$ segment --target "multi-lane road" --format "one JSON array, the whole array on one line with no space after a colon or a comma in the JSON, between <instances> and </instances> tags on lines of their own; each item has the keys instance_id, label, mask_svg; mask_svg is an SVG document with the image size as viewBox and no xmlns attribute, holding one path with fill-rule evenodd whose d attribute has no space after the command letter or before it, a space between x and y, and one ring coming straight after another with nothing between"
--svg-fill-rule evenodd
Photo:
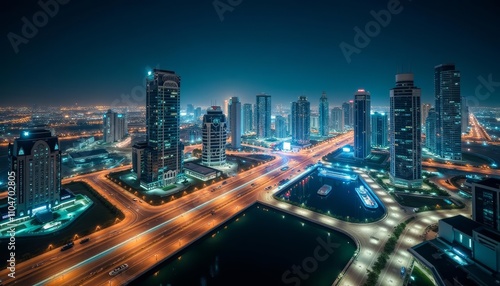
<instances>
[{"instance_id":1,"label":"multi-lane road","mask_svg":"<svg viewBox=\"0 0 500 286\"><path fill-rule=\"evenodd\" d=\"M0 277L5 284L32 285L75 285L79 284L116 285L126 284L145 271L176 253L181 249L207 233L256 201L260 201L329 227L335 228L349 233L359 245L359 252L352 264L347 268L340 281L341 285L361 285L366 278L366 270L372 266L395 225L414 215L397 204L385 191L380 188L369 178L362 174L385 205L387 209L387 216L375 223L365 224L353 224L302 209L273 199L267 188L276 186L280 180L300 175L293 170L304 169L308 164L317 162L318 158L346 144L352 143L352 134L348 133L314 148L295 153L276 153L277 159L226 180L225 184L215 192L211 186L160 206L153 206L133 200L133 196L105 178L105 171L72 178L85 181L123 211L126 216L124 220L107 229L92 234L90 242L80 245L77 240L74 248L63 252L56 249L16 265L16 279L7 278L7 270L0 271ZM396 270L410 263L411 259L406 249L418 243L417 234L409 230L402 235L395 253L382 273L379 282L383 285L400 285L401 279ZM439 219L439 213L424 213L416 215L417 219L411 223L433 224ZM112 277L107 273L122 263L127 263L130 267L120 274ZM280 169L287 164L291 169L284 172Z\"/></svg>"}]
</instances>

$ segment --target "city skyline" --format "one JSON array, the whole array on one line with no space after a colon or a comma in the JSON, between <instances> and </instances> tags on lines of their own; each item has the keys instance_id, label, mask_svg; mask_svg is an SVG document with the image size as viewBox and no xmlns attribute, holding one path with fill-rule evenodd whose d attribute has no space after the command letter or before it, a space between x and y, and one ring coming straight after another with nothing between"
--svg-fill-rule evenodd
<instances>
[{"instance_id":1,"label":"city skyline","mask_svg":"<svg viewBox=\"0 0 500 286\"><path fill-rule=\"evenodd\" d=\"M0 285L245 285L491 285L500 284L500 96L500 67L497 7L494 2L389 0L385 1L256 1L233 0L109 1L29 0L20 3L9 1L2 8L4 41L0 45L3 84L0 112L0 238L4 269L0 271Z\"/></svg>"},{"instance_id":2,"label":"city skyline","mask_svg":"<svg viewBox=\"0 0 500 286\"><path fill-rule=\"evenodd\" d=\"M274 104L290 104L297 96L318 97L324 91L331 96L330 105L335 106L351 99L352 92L363 86L372 92L374 105L388 105L387 87L392 85L392 74L411 71L421 79L422 102L431 102L433 97L433 67L440 63L454 62L462 70L462 96L475 98L474 106L497 104L499 65L496 50L500 43L498 37L491 37L499 23L490 2L474 5L463 3L427 3L402 1L386 23L378 24L378 33L370 32L366 47L354 43L356 28L363 29L385 10L391 2L374 4L367 1L352 3L315 3L304 10L299 1L286 2L287 9L283 10L284 2L242 2L221 15L210 2L198 5L181 1L144 5L129 1L119 6L108 3L75 3L59 4L57 13L28 37L23 34L23 18L32 22L34 13L43 9L33 0L30 5L8 4L7 24L3 29L5 37L0 51L4 58L5 68L1 71L4 81L5 105L43 104L57 101L61 104L89 104L112 105L117 101L127 105L121 95L128 95L132 104L142 105L145 99L143 91L147 71L156 68L176 70L185 80L182 104L211 105L210 100L216 100L220 106L225 98L236 96L243 102L251 102L253 95L262 92L272 94ZM159 31L153 15L174 7L177 12L172 21L175 28L170 31L179 41L173 45L161 40L153 45L145 45L145 38ZM359 49L348 56L341 48L342 44ZM263 19L258 24L248 20L258 16ZM109 72L111 66L120 66L119 71ZM449 37L442 37L442 30L448 31ZM311 77L304 77L298 70L305 72ZM302 44L289 46L300 39ZM402 31L408 31L411 36L404 36ZM143 48L147 55L136 51ZM30 84L24 84L26 78L30 78ZM421 23L421 17L425 17L427 22ZM56 77L59 84L53 85ZM412 57L417 54L418 62ZM210 79L204 75L211 73Z\"/></svg>"}]
</instances>

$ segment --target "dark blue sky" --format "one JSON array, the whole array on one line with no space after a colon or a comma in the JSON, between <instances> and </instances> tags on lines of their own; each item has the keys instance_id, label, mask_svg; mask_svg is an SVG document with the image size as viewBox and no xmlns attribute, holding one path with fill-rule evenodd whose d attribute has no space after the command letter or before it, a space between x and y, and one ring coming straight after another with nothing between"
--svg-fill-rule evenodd
<instances>
[{"instance_id":1,"label":"dark blue sky","mask_svg":"<svg viewBox=\"0 0 500 286\"><path fill-rule=\"evenodd\" d=\"M25 43L18 44L16 54L9 38L9 32L22 37L23 16L32 22L34 14L42 10L37 1L22 1L8 0L1 3L2 37L0 48L2 58L1 81L2 105L61 104L110 104L141 86L148 67L158 67L175 71L182 76L182 104L208 105L215 99L219 105L228 96L239 96L243 102L254 102L256 93L265 92L272 95L273 104L288 104L300 95L306 95L314 106L324 90L333 106L351 98L358 87L370 90L375 105L388 105L389 89L393 87L395 72L412 70L415 74L416 84L422 88L423 102L433 102L433 67L441 63L454 62L462 75L462 96L478 99L473 105L500 105L500 83L480 90L479 96L475 90L481 82L478 77L500 82L500 9L495 7L495 1L418 1L400 0L401 12L392 15L389 23L370 39L370 43L351 56L351 63L347 62L339 46L343 42L354 46L355 26L365 30L365 25L374 19L370 12L385 9L391 1L346 1L243 0L231 11L225 12L221 20L211 0L165 0L83 1L73 0L59 7L59 11ZM219 0L220 3L237 3L237 0Z\"/></svg>"}]
</instances>

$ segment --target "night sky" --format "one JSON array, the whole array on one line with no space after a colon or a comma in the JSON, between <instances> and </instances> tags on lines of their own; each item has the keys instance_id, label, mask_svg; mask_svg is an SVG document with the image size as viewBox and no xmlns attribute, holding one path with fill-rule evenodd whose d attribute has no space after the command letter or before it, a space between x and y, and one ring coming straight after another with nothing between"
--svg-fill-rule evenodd
<instances>
[{"instance_id":1,"label":"night sky","mask_svg":"<svg viewBox=\"0 0 500 286\"><path fill-rule=\"evenodd\" d=\"M351 55L349 64L339 46L342 42L354 46L355 26L365 31L365 25L375 19L369 11L387 10L389 1L357 1L231 0L93 1L73 0L64 5L30 38L22 36L23 16L33 23L33 15L42 9L36 1L5 0L1 2L2 36L1 46L1 105L30 105L96 104L109 105L120 101L121 95L138 91L136 98L142 98L141 87L148 68L157 67L176 71L182 77L181 104L210 105L215 100L219 106L226 97L239 96L243 103L254 102L256 93L265 92L272 95L273 104L288 104L302 94L307 96L314 107L318 104L322 91L326 91L332 107L352 98L357 88L364 88L371 92L374 105L389 105L389 88L394 87L394 75L398 72L414 72L417 86L422 88L422 102L433 102L433 69L436 64L453 62L462 73L462 96L478 99L472 105L500 105L500 9L495 1L400 1L400 13L393 14L388 24L373 33L369 43ZM222 22L213 2L239 4L224 13ZM481 89L479 96L475 90L481 81L478 77L499 83ZM11 43L13 37L28 43L19 43L17 54ZM44 23L41 15L38 21Z\"/></svg>"}]
</instances>

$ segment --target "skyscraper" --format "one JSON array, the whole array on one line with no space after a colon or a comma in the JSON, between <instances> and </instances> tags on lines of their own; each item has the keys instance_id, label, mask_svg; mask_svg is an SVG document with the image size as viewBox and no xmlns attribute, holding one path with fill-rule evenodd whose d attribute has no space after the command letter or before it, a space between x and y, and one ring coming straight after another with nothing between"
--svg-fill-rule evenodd
<instances>
[{"instance_id":1,"label":"skyscraper","mask_svg":"<svg viewBox=\"0 0 500 286\"><path fill-rule=\"evenodd\" d=\"M472 183L472 216L473 220L496 230L500 230L500 180L496 178L489 178L478 182Z\"/></svg>"},{"instance_id":2,"label":"skyscraper","mask_svg":"<svg viewBox=\"0 0 500 286\"><path fill-rule=\"evenodd\" d=\"M242 136L241 127L241 102L240 102L238 97L233 97L230 99L229 112L231 120L230 122L231 148L234 149L240 149L241 147L241 134Z\"/></svg>"},{"instance_id":3,"label":"skyscraper","mask_svg":"<svg viewBox=\"0 0 500 286\"><path fill-rule=\"evenodd\" d=\"M202 137L202 164L208 166L220 166L226 164L226 151L227 129L226 118L220 106L212 106L207 109L207 114L203 116Z\"/></svg>"},{"instance_id":4,"label":"skyscraper","mask_svg":"<svg viewBox=\"0 0 500 286\"><path fill-rule=\"evenodd\" d=\"M186 110L187 116L191 116L194 115L194 108L193 104L187 104L187 106Z\"/></svg>"},{"instance_id":5,"label":"skyscraper","mask_svg":"<svg viewBox=\"0 0 500 286\"><path fill-rule=\"evenodd\" d=\"M343 132L344 130L344 118L343 109L339 107L334 107L331 112L332 129L336 132Z\"/></svg>"},{"instance_id":6,"label":"skyscraper","mask_svg":"<svg viewBox=\"0 0 500 286\"><path fill-rule=\"evenodd\" d=\"M276 138L286 138L287 136L287 130L286 121L284 117L280 115L277 115L275 119L275 130Z\"/></svg>"},{"instance_id":7,"label":"skyscraper","mask_svg":"<svg viewBox=\"0 0 500 286\"><path fill-rule=\"evenodd\" d=\"M390 90L390 174L391 181L395 184L402 185L412 188L420 187L422 183L421 166L421 99L421 91L419 87L414 86L414 74L396 74L396 86Z\"/></svg>"},{"instance_id":8,"label":"skyscraper","mask_svg":"<svg viewBox=\"0 0 500 286\"><path fill-rule=\"evenodd\" d=\"M319 130L320 124L320 118L318 113L315 112L310 114L310 128L315 130Z\"/></svg>"},{"instance_id":9,"label":"skyscraper","mask_svg":"<svg viewBox=\"0 0 500 286\"><path fill-rule=\"evenodd\" d=\"M154 69L152 72L148 72L146 92L146 135L147 147L144 151L144 164L145 170L141 178L141 186L147 189L151 189L157 187L162 187L168 184L175 183L182 170L182 158L183 146L180 142L179 132L180 122L180 77L172 71L158 69Z\"/></svg>"},{"instance_id":10,"label":"skyscraper","mask_svg":"<svg viewBox=\"0 0 500 286\"><path fill-rule=\"evenodd\" d=\"M258 138L263 139L271 137L271 96L266 94L260 94L256 96L256 134Z\"/></svg>"},{"instance_id":11,"label":"skyscraper","mask_svg":"<svg viewBox=\"0 0 500 286\"><path fill-rule=\"evenodd\" d=\"M227 115L225 116L227 117L229 113L229 99L225 99L224 102L223 107L222 105L223 114Z\"/></svg>"},{"instance_id":12,"label":"skyscraper","mask_svg":"<svg viewBox=\"0 0 500 286\"><path fill-rule=\"evenodd\" d=\"M462 133L467 133L469 124L469 111L466 98L464 97L462 97L461 102L461 129Z\"/></svg>"},{"instance_id":13,"label":"skyscraper","mask_svg":"<svg viewBox=\"0 0 500 286\"><path fill-rule=\"evenodd\" d=\"M328 136L329 134L329 105L327 97L325 92L323 92L321 98L320 97L319 110L319 135L322 136Z\"/></svg>"},{"instance_id":14,"label":"skyscraper","mask_svg":"<svg viewBox=\"0 0 500 286\"><path fill-rule=\"evenodd\" d=\"M350 105L350 103L348 102L344 102L342 105L343 114L344 118L344 124L347 126L352 127L350 112L351 112Z\"/></svg>"},{"instance_id":15,"label":"skyscraper","mask_svg":"<svg viewBox=\"0 0 500 286\"><path fill-rule=\"evenodd\" d=\"M454 64L442 64L435 67L434 81L435 85L435 101L436 123L436 142L435 153L443 159L462 160L461 145L461 135L462 131L461 122L461 106L460 83L460 72L456 69Z\"/></svg>"},{"instance_id":16,"label":"skyscraper","mask_svg":"<svg viewBox=\"0 0 500 286\"><path fill-rule=\"evenodd\" d=\"M141 177L145 171L144 159L145 155L144 153L147 148L147 142L143 141L142 142L138 142L132 146L132 170L136 175L137 178L141 178Z\"/></svg>"},{"instance_id":17,"label":"skyscraper","mask_svg":"<svg viewBox=\"0 0 500 286\"><path fill-rule=\"evenodd\" d=\"M311 114L310 107L310 103L305 96L300 96L297 102L292 102L292 143L299 145L306 145L310 144L310 120Z\"/></svg>"},{"instance_id":18,"label":"skyscraper","mask_svg":"<svg viewBox=\"0 0 500 286\"><path fill-rule=\"evenodd\" d=\"M434 108L431 108L428 113L425 124L426 128L426 132L425 134L426 136L425 145L428 150L433 153L435 152L436 142L436 114Z\"/></svg>"},{"instance_id":19,"label":"skyscraper","mask_svg":"<svg viewBox=\"0 0 500 286\"><path fill-rule=\"evenodd\" d=\"M253 129L253 117L252 104L248 103L245 103L243 106L243 114L242 118L243 122L243 133L246 133L244 134L251 132Z\"/></svg>"},{"instance_id":20,"label":"skyscraper","mask_svg":"<svg viewBox=\"0 0 500 286\"><path fill-rule=\"evenodd\" d=\"M359 89L355 94L354 105L354 157L364 159L370 154L371 133L370 122L370 114L371 104L370 93L363 89Z\"/></svg>"},{"instance_id":21,"label":"skyscraper","mask_svg":"<svg viewBox=\"0 0 500 286\"><path fill-rule=\"evenodd\" d=\"M386 113L373 112L375 113L371 113L371 146L383 148L387 147L388 143L388 117Z\"/></svg>"},{"instance_id":22,"label":"skyscraper","mask_svg":"<svg viewBox=\"0 0 500 286\"><path fill-rule=\"evenodd\" d=\"M36 212L41 211L50 210L60 203L61 177L61 155L58 138L52 135L49 130L37 129L32 130L22 130L20 137L14 140L14 143L10 143L8 150L9 172L15 172L14 178L16 188L15 197L16 206L15 210L18 217L28 215L33 216Z\"/></svg>"},{"instance_id":23,"label":"skyscraper","mask_svg":"<svg viewBox=\"0 0 500 286\"><path fill-rule=\"evenodd\" d=\"M202 114L201 109L201 107L197 107L194 111L194 118L195 120L199 120Z\"/></svg>"},{"instance_id":24,"label":"skyscraper","mask_svg":"<svg viewBox=\"0 0 500 286\"><path fill-rule=\"evenodd\" d=\"M429 111L432 107L431 104L427 103L423 103L425 104L422 104L422 113L421 118L423 126L426 122L427 117L429 113Z\"/></svg>"},{"instance_id":25,"label":"skyscraper","mask_svg":"<svg viewBox=\"0 0 500 286\"><path fill-rule=\"evenodd\" d=\"M108 143L112 143L121 140L128 132L126 114L121 114L114 112L110 109L103 116L103 138L104 142Z\"/></svg>"}]
</instances>

